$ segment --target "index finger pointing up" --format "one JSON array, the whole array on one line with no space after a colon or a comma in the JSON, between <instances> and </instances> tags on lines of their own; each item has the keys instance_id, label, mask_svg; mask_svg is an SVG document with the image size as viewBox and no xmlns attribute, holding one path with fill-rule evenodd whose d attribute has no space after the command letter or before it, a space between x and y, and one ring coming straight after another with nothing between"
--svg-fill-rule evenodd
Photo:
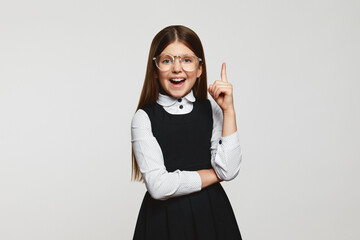
<instances>
[{"instance_id":1,"label":"index finger pointing up","mask_svg":"<svg viewBox=\"0 0 360 240\"><path fill-rule=\"evenodd\" d=\"M225 61L222 65L221 74L221 80L225 82L229 82L227 81L226 70L226 64Z\"/></svg>"}]
</instances>

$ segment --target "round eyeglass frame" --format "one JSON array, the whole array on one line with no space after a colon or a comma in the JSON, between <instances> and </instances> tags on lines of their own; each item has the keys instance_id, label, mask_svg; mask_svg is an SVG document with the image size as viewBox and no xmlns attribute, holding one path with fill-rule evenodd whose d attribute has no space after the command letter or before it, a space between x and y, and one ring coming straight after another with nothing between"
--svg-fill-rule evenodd
<instances>
[{"instance_id":1,"label":"round eyeglass frame","mask_svg":"<svg viewBox=\"0 0 360 240\"><path fill-rule=\"evenodd\" d=\"M177 58L179 58L180 63L182 67L184 71L193 71L197 68L195 68L192 70L185 70L182 64L181 64L182 62L182 57L180 56L173 56L169 54L164 54L171 57L172 59L171 64L174 65L176 57ZM168 71L171 67L167 70L162 70L158 65L156 59L160 56L162 55L157 55L159 56L153 57L153 59L157 68L162 71ZM188 56L189 58L189 56L194 57L199 61L199 65L202 61L202 59L194 55L185 55L187 56L182 56L184 57Z\"/></svg>"}]
</instances>

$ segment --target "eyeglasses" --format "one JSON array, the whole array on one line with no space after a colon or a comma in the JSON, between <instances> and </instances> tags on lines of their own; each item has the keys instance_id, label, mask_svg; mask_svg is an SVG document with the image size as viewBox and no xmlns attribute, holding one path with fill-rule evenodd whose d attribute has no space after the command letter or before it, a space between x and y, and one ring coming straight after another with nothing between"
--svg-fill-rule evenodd
<instances>
[{"instance_id":1,"label":"eyeglasses","mask_svg":"<svg viewBox=\"0 0 360 240\"><path fill-rule=\"evenodd\" d=\"M171 69L171 68L175 63L176 58L178 58L181 65L184 71L194 71L198 66L202 59L197 57L197 56L192 55L176 56L166 54L164 55L160 55L152 59L154 60L156 65L160 71L167 71Z\"/></svg>"}]
</instances>

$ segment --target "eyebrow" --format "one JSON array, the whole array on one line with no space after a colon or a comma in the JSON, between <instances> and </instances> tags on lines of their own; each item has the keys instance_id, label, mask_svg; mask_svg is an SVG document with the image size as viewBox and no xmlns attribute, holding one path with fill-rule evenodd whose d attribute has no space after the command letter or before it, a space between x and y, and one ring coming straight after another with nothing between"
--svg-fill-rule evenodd
<instances>
[{"instance_id":1,"label":"eyebrow","mask_svg":"<svg viewBox=\"0 0 360 240\"><path fill-rule=\"evenodd\" d=\"M159 55L170 55L175 57L176 56L183 56L190 55L197 56L195 54L191 53L187 53L180 55L176 55L168 53L163 53Z\"/></svg>"}]
</instances>

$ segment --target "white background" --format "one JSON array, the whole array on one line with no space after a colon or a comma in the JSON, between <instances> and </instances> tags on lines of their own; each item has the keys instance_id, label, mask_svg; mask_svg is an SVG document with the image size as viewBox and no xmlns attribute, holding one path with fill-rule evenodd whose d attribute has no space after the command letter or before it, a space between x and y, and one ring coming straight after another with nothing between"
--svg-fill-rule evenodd
<instances>
[{"instance_id":1,"label":"white background","mask_svg":"<svg viewBox=\"0 0 360 240\"><path fill-rule=\"evenodd\" d=\"M35 1L16 0L0 2L0 240L100 240L131 239L142 199L146 190L143 184L130 181L131 167L130 123L138 101L145 73L147 56L152 38L161 29L172 24L181 24L192 28L202 39L208 65L208 83L220 78L221 62L227 62L228 79L233 84L239 134L243 151L242 169L236 180L222 183L231 201L243 239L260 240L335 239L350 240L359 239L360 207L359 177L360 163L360 60L360 4L357 0L197 1L93 1Z\"/></svg>"}]
</instances>

